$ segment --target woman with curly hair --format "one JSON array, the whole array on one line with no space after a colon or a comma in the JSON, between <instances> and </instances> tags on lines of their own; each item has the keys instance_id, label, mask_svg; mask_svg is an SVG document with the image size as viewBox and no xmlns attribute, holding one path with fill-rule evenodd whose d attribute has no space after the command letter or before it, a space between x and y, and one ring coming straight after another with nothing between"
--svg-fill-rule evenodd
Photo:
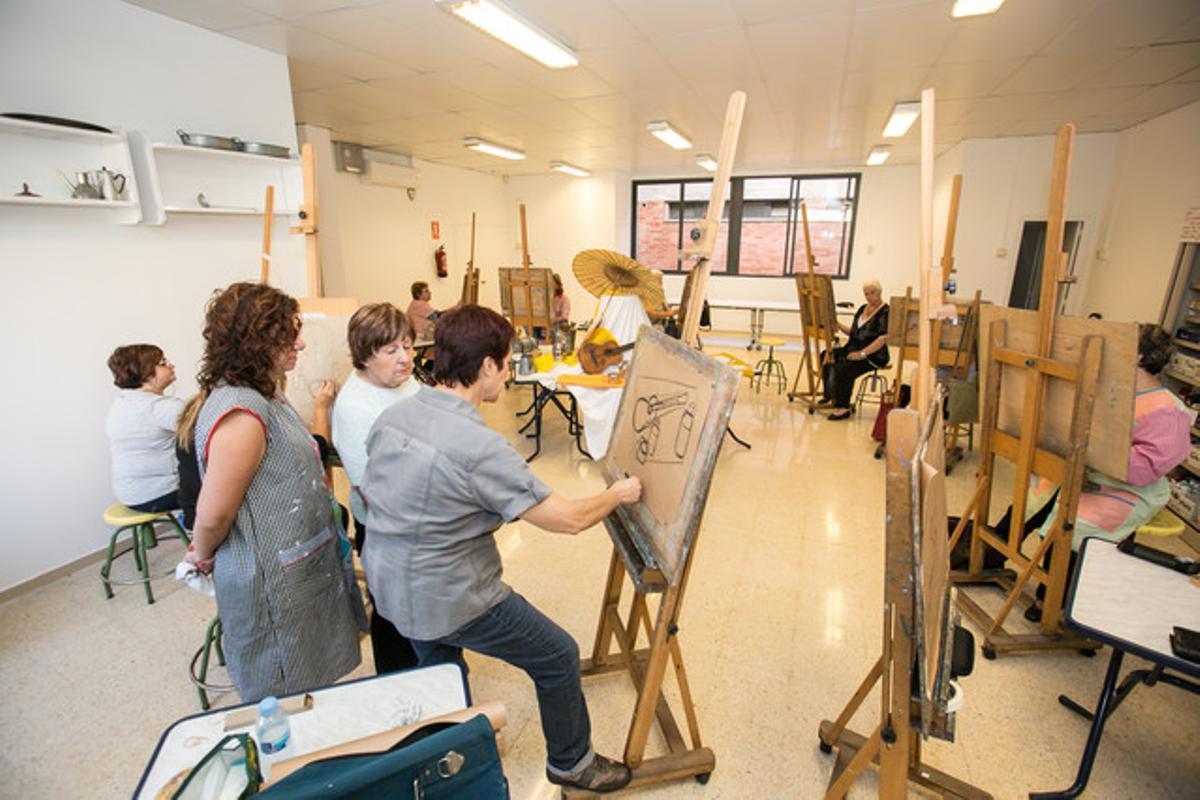
<instances>
[{"instance_id":1,"label":"woman with curly hair","mask_svg":"<svg viewBox=\"0 0 1200 800\"><path fill-rule=\"evenodd\" d=\"M286 372L294 368L303 343L297 302L284 293L262 284L238 283L216 294L208 305L204 330L205 350L199 377L200 393L185 412L195 436L193 444L203 479L188 562L213 575L229 673L243 702L327 685L356 668L361 658L357 635L367 622L349 560L349 551L325 478L316 443L279 387Z\"/></svg>"}]
</instances>

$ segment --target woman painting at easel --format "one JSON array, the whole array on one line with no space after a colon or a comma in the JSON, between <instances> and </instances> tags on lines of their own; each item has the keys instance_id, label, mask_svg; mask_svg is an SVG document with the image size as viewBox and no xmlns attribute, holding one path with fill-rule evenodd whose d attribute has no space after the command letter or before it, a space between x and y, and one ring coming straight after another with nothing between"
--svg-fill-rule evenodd
<instances>
[{"instance_id":1,"label":"woman painting at easel","mask_svg":"<svg viewBox=\"0 0 1200 800\"><path fill-rule=\"evenodd\" d=\"M867 302L857 310L850 327L838 322L838 327L849 336L848 344L832 349L832 359L823 366L824 403L833 405L832 413L826 418L832 421L845 420L851 415L850 398L855 382L859 376L888 365L890 358L886 343L888 326L888 306L882 302L882 288L879 280L871 279L863 283L863 293Z\"/></svg>"}]
</instances>

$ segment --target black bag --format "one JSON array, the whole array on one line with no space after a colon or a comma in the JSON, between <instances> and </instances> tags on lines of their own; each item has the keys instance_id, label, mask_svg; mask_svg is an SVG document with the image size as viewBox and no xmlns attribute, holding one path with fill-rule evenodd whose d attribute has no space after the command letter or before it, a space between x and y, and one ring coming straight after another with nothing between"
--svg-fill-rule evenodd
<instances>
[{"instance_id":1,"label":"black bag","mask_svg":"<svg viewBox=\"0 0 1200 800\"><path fill-rule=\"evenodd\" d=\"M466 722L430 725L417 730L387 752L348 755L312 762L255 796L293 800L328 800L332 798L355 798L359 800L383 800L397 797L437 799L496 800L509 798L507 782L502 770L492 727L486 716L481 714Z\"/></svg>"}]
</instances>

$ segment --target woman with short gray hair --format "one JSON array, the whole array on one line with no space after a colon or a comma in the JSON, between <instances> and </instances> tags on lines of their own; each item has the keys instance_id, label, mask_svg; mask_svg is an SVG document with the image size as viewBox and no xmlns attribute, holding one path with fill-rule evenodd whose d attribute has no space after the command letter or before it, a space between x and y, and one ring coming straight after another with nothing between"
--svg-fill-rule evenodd
<instances>
[{"instance_id":1,"label":"woman with short gray hair","mask_svg":"<svg viewBox=\"0 0 1200 800\"><path fill-rule=\"evenodd\" d=\"M828 420L838 421L847 419L851 415L850 398L854 384L858 377L873 370L885 367L889 364L889 352L887 348L888 306L882 301L882 285L876 278L864 282L862 286L866 303L857 309L850 327L838 322L839 328L849 336L848 342L829 353L822 370L825 402L834 406Z\"/></svg>"}]
</instances>

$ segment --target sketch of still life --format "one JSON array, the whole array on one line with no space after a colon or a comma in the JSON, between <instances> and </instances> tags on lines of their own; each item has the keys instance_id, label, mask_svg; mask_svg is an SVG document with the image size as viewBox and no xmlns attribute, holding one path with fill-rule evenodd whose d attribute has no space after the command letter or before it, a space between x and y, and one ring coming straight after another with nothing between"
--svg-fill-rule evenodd
<instances>
[{"instance_id":1,"label":"sketch of still life","mask_svg":"<svg viewBox=\"0 0 1200 800\"><path fill-rule=\"evenodd\" d=\"M682 463L690 451L696 412L696 395L687 384L655 378L646 378L638 386L639 395L636 400L632 417L632 424L636 439L636 457L639 463Z\"/></svg>"}]
</instances>

